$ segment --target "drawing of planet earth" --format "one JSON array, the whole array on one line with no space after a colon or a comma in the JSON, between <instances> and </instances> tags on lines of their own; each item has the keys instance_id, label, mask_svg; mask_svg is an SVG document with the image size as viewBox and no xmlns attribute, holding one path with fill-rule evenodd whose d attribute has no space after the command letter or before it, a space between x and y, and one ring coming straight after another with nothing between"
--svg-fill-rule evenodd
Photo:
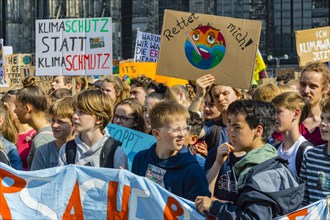
<instances>
[{"instance_id":1,"label":"drawing of planet earth","mask_svg":"<svg viewBox=\"0 0 330 220\"><path fill-rule=\"evenodd\" d=\"M226 43L224 38L220 31L214 28L209 25L205 26L200 25L189 33L186 33L187 37L185 44L185 53L187 58L192 65L200 69L207 70L213 68L219 64L220 64L223 59L225 55L226 49Z\"/></svg>"}]
</instances>

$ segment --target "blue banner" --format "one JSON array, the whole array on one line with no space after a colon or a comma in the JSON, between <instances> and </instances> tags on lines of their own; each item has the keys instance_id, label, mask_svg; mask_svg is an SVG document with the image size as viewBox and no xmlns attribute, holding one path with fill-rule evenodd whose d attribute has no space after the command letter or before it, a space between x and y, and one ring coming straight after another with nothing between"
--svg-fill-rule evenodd
<instances>
[{"instance_id":1,"label":"blue banner","mask_svg":"<svg viewBox=\"0 0 330 220\"><path fill-rule=\"evenodd\" d=\"M160 186L143 177L137 176L126 170L102 168L88 167L73 165L29 172L23 171L19 171L0 163L0 211L2 219L111 219L202 219L203 217L194 209L194 203L179 197L169 192Z\"/></svg>"}]
</instances>

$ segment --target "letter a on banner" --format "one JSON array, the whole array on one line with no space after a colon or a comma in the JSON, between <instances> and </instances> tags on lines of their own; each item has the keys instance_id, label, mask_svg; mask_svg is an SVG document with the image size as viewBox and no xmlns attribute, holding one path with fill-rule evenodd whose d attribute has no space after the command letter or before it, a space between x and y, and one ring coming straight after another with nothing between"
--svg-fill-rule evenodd
<instances>
[{"instance_id":1,"label":"letter a on banner","mask_svg":"<svg viewBox=\"0 0 330 220\"><path fill-rule=\"evenodd\" d=\"M66 209L64 214L63 216L63 220L69 220L76 219L83 220L84 218L83 211L81 203L80 194L79 188L78 181L76 181L72 194ZM71 212L71 211L74 211L72 215Z\"/></svg>"}]
</instances>

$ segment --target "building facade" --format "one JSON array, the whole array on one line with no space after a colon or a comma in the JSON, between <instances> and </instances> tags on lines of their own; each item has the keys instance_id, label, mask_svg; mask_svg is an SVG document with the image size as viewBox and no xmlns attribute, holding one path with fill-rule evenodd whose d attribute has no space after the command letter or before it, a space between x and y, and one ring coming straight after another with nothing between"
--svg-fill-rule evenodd
<instances>
[{"instance_id":1,"label":"building facade","mask_svg":"<svg viewBox=\"0 0 330 220\"><path fill-rule=\"evenodd\" d=\"M4 38L5 45L13 46L14 53L33 53L35 49L35 19L75 18L106 17L112 17L113 25L113 58L127 59L133 56L137 31L141 31L160 34L164 17L164 10L169 9L231 17L262 20L262 28L259 48L265 59L269 55L276 57L281 57L286 54L290 59L281 62L289 64L297 64L297 58L295 44L295 31L300 30L326 26L330 26L330 15L329 0L72 0L2 0L0 4L0 38Z\"/></svg>"}]
</instances>

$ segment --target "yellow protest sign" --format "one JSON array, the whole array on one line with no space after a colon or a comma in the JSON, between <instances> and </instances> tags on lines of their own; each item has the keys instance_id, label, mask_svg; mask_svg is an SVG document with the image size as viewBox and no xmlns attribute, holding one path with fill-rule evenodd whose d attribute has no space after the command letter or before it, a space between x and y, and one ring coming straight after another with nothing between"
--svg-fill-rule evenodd
<instances>
[{"instance_id":1,"label":"yellow protest sign","mask_svg":"<svg viewBox=\"0 0 330 220\"><path fill-rule=\"evenodd\" d=\"M158 82L164 83L165 84L169 86L177 85L178 84L183 85L188 83L188 81L184 79L177 78L164 76L156 75L157 62L123 62L119 64L119 74L122 79L125 75L130 77L131 78L135 77L144 76L143 75L152 79Z\"/></svg>"},{"instance_id":2,"label":"yellow protest sign","mask_svg":"<svg viewBox=\"0 0 330 220\"><path fill-rule=\"evenodd\" d=\"M266 65L260 53L259 48L256 55L256 59L254 73L254 78L255 80L259 80L259 72L260 72L265 69L266 69Z\"/></svg>"}]
</instances>

